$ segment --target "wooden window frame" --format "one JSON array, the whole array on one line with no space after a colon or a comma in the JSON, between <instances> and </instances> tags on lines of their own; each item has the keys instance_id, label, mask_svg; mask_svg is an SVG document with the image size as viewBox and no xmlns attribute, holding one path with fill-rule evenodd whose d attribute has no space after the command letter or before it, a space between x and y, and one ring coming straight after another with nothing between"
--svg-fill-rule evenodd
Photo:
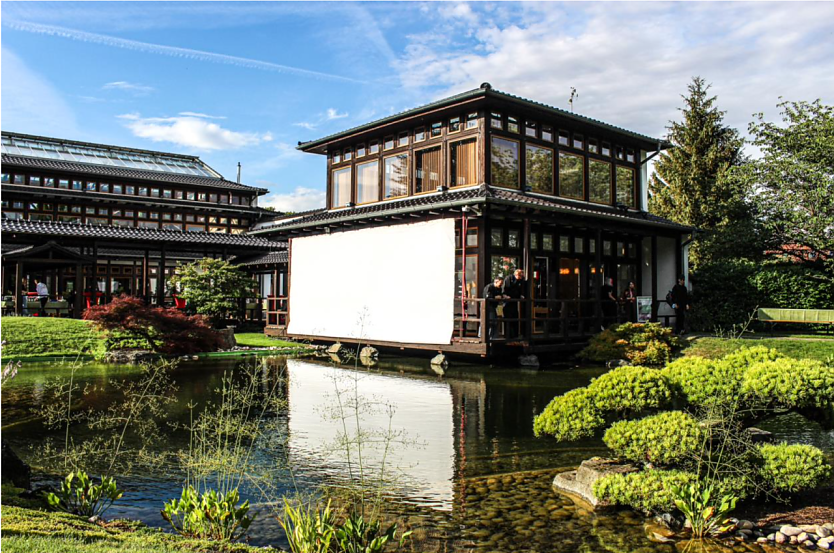
<instances>
[{"instance_id":1,"label":"wooden window frame","mask_svg":"<svg viewBox=\"0 0 834 553\"><path fill-rule=\"evenodd\" d=\"M553 143L555 134L554 133L554 127L549 125L541 125L541 140L547 142ZM550 135L550 138L544 138L545 129L550 129L547 131Z\"/></svg>"},{"instance_id":2,"label":"wooden window frame","mask_svg":"<svg viewBox=\"0 0 834 553\"><path fill-rule=\"evenodd\" d=\"M469 112L466 116L464 127L465 130L477 129L478 125L479 113L477 112Z\"/></svg>"},{"instance_id":3,"label":"wooden window frame","mask_svg":"<svg viewBox=\"0 0 834 553\"><path fill-rule=\"evenodd\" d=\"M463 120L460 116L456 116L448 119L447 126L447 134L455 134L460 133L463 129ZM458 130L452 130L452 122L457 120L458 124Z\"/></svg>"},{"instance_id":4,"label":"wooden window frame","mask_svg":"<svg viewBox=\"0 0 834 553\"><path fill-rule=\"evenodd\" d=\"M524 133L525 137L537 139L539 138L539 124L534 121L525 121L525 131ZM529 133L532 129L532 134Z\"/></svg>"},{"instance_id":5,"label":"wooden window frame","mask_svg":"<svg viewBox=\"0 0 834 553\"><path fill-rule=\"evenodd\" d=\"M388 151L392 150L396 148L396 136L390 135L383 138L382 145L382 151ZM390 138L391 146L387 146Z\"/></svg>"},{"instance_id":6,"label":"wooden window frame","mask_svg":"<svg viewBox=\"0 0 834 553\"><path fill-rule=\"evenodd\" d=\"M477 158L478 154L481 153L480 140L477 135L469 135L469 136L461 138L448 142L447 179L450 189L455 188L462 188L477 185L480 179L480 164ZM452 154L452 148L456 145L466 142L474 142L475 144L476 165L475 176L475 182L459 185L454 183L451 166Z\"/></svg>"},{"instance_id":7,"label":"wooden window frame","mask_svg":"<svg viewBox=\"0 0 834 553\"><path fill-rule=\"evenodd\" d=\"M355 150L356 156L354 156L358 159L366 156L367 152L365 148L365 143L361 143L356 146Z\"/></svg>"},{"instance_id":8,"label":"wooden window frame","mask_svg":"<svg viewBox=\"0 0 834 553\"><path fill-rule=\"evenodd\" d=\"M503 115L499 112L489 112L489 128L492 129L504 130L504 120Z\"/></svg>"},{"instance_id":9,"label":"wooden window frame","mask_svg":"<svg viewBox=\"0 0 834 553\"><path fill-rule=\"evenodd\" d=\"M421 126L414 129L414 138L413 142L416 144L417 143L425 142L427 139L427 135L425 126ZM418 133L422 133L422 138L418 138Z\"/></svg>"},{"instance_id":10,"label":"wooden window frame","mask_svg":"<svg viewBox=\"0 0 834 553\"><path fill-rule=\"evenodd\" d=\"M588 153L596 155L600 155L600 148L599 141L594 138L587 138L587 149Z\"/></svg>"},{"instance_id":11,"label":"wooden window frame","mask_svg":"<svg viewBox=\"0 0 834 553\"><path fill-rule=\"evenodd\" d=\"M365 205L379 202L381 194L380 173L379 169L381 165L379 158L376 159L368 160L361 163L356 163L354 167L354 184L356 204L359 205ZM369 165L372 164L377 164L377 184L376 182L377 199L365 202L359 202L359 184L358 180L360 167Z\"/></svg>"},{"instance_id":12,"label":"wooden window frame","mask_svg":"<svg viewBox=\"0 0 834 553\"><path fill-rule=\"evenodd\" d=\"M394 153L390 155L382 157L382 187L381 191L382 193L380 201L384 201L398 199L408 197L411 193L410 170L410 166L409 151L402 151L404 152ZM405 173L407 181L405 187L405 194L398 196L385 197L385 166L386 160L397 157L404 157L406 158L406 169Z\"/></svg>"},{"instance_id":13,"label":"wooden window frame","mask_svg":"<svg viewBox=\"0 0 834 553\"><path fill-rule=\"evenodd\" d=\"M556 157L556 152L554 148L533 143L525 143L524 147L525 171L525 191L529 191L538 194L554 195L556 187L555 165ZM537 148L550 151L551 155L551 183L550 192L541 192L533 189L529 184L528 177L529 173L527 165L527 148Z\"/></svg>"},{"instance_id":14,"label":"wooden window frame","mask_svg":"<svg viewBox=\"0 0 834 553\"><path fill-rule=\"evenodd\" d=\"M438 143L428 145L412 151L414 161L413 166L410 170L411 174L413 192L411 193L416 196L434 193L445 186L446 178L444 167L446 167L446 156L442 144ZM437 148L440 152L440 161L439 184L434 190L419 192L417 192L417 155L427 150L433 150Z\"/></svg>"},{"instance_id":15,"label":"wooden window frame","mask_svg":"<svg viewBox=\"0 0 834 553\"><path fill-rule=\"evenodd\" d=\"M584 201L586 196L587 189L587 185L585 177L585 162L586 156L578 153L560 150L559 152L560 160L562 155L575 157L582 160L582 170L579 172L582 177L582 189L580 197L571 196L567 196L562 193L561 162L559 163L558 180L559 187L558 188L558 196L562 198L576 200Z\"/></svg>"},{"instance_id":16,"label":"wooden window frame","mask_svg":"<svg viewBox=\"0 0 834 553\"><path fill-rule=\"evenodd\" d=\"M567 147L571 147L571 136L570 132L562 129L558 129L556 133L556 137L557 139L556 143L558 146ZM563 137L565 137L566 141L565 143L561 142Z\"/></svg>"},{"instance_id":17,"label":"wooden window frame","mask_svg":"<svg viewBox=\"0 0 834 553\"><path fill-rule=\"evenodd\" d=\"M379 154L381 147L380 149L380 144L379 140L373 140L368 143L368 155L375 155ZM376 150L372 151L373 148L376 148Z\"/></svg>"},{"instance_id":18,"label":"wooden window frame","mask_svg":"<svg viewBox=\"0 0 834 553\"><path fill-rule=\"evenodd\" d=\"M638 201L637 178L637 172L635 168L622 164L615 164L614 173L614 203L615 205L620 203L618 193L619 188L617 184L617 173L620 168L631 171L631 176L632 184L631 188L632 192L632 201L630 205L626 204L629 209L636 209Z\"/></svg>"},{"instance_id":19,"label":"wooden window frame","mask_svg":"<svg viewBox=\"0 0 834 553\"><path fill-rule=\"evenodd\" d=\"M396 143L396 148L400 148L407 147L411 145L410 134L408 131L402 131L397 134ZM402 143L403 140L405 140L405 144Z\"/></svg>"},{"instance_id":20,"label":"wooden window frame","mask_svg":"<svg viewBox=\"0 0 834 553\"><path fill-rule=\"evenodd\" d=\"M331 178L330 203L330 208L332 209L347 208L352 201L353 195L353 176L352 167L349 165L331 170ZM350 176L348 200L344 205L335 205L334 193L336 192L336 184L335 173L347 171Z\"/></svg>"},{"instance_id":21,"label":"wooden window frame","mask_svg":"<svg viewBox=\"0 0 834 553\"><path fill-rule=\"evenodd\" d=\"M507 189L521 191L521 162L520 157L522 152L521 141L518 139L511 138L496 134L491 134L490 137L489 149L490 155L490 185L500 188L505 188ZM518 149L517 151L518 155L517 160L518 166L517 171L518 175L517 182L517 186L514 188L504 185L494 183L494 173L492 170L493 159L492 161L492 144L495 139L498 139L517 143Z\"/></svg>"},{"instance_id":22,"label":"wooden window frame","mask_svg":"<svg viewBox=\"0 0 834 553\"><path fill-rule=\"evenodd\" d=\"M586 142L584 135L577 133L572 133L571 138L571 146L574 150L585 151ZM576 142L580 142L581 144L580 146L576 146Z\"/></svg>"},{"instance_id":23,"label":"wooden window frame","mask_svg":"<svg viewBox=\"0 0 834 553\"><path fill-rule=\"evenodd\" d=\"M588 160L588 177L589 181L588 186L588 202L600 205L612 205L612 196L616 196L616 185L614 180L615 176L612 172L613 163L610 161L589 157ZM600 163L608 165L609 177L609 197L607 202L601 202L591 199L591 185L590 181L592 173L591 168L591 163Z\"/></svg>"},{"instance_id":24,"label":"wooden window frame","mask_svg":"<svg viewBox=\"0 0 834 553\"><path fill-rule=\"evenodd\" d=\"M438 139L443 137L443 125L442 121L438 121L433 123L429 126L429 139ZM437 135L434 134L435 129L439 129Z\"/></svg>"},{"instance_id":25,"label":"wooden window frame","mask_svg":"<svg viewBox=\"0 0 834 553\"><path fill-rule=\"evenodd\" d=\"M521 126L519 122L519 117L507 115L507 132L519 135L521 135ZM512 129L513 124L515 126L515 130Z\"/></svg>"}]
</instances>

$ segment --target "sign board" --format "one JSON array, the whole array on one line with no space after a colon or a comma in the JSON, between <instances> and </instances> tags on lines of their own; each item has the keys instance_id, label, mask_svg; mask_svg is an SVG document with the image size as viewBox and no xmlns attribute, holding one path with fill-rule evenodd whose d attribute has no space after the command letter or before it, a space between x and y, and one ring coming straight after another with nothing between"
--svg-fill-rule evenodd
<instances>
[{"instance_id":1,"label":"sign board","mask_svg":"<svg viewBox=\"0 0 834 553\"><path fill-rule=\"evenodd\" d=\"M652 300L651 296L639 296L636 298L637 316L637 323L645 323L650 322L652 313Z\"/></svg>"}]
</instances>

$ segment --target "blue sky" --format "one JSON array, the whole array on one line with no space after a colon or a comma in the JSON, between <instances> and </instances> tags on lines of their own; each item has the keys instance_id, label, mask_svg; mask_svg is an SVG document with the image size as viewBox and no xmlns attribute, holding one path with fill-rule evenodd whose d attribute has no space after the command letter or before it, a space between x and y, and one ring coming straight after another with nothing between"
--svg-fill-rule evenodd
<instances>
[{"instance_id":1,"label":"blue sky","mask_svg":"<svg viewBox=\"0 0 834 553\"><path fill-rule=\"evenodd\" d=\"M324 204L325 159L295 151L296 142L316 138L490 81L496 88L565 108L572 86L578 89L575 111L649 135L662 136L693 74L711 81L729 123L744 131L753 113L762 112L775 119L778 99L834 101L834 3L320 3L253 3L3 2L0 8L2 19L2 126L4 130L200 155L208 164L233 179L238 161L243 163L243 182L271 189L264 203L288 210L308 209Z\"/></svg>"}]
</instances>

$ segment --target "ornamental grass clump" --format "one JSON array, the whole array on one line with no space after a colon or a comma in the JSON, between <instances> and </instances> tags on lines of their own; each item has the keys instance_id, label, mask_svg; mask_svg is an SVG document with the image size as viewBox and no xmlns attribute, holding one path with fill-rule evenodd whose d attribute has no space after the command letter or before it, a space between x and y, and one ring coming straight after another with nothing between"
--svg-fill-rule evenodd
<instances>
[{"instance_id":1,"label":"ornamental grass clump","mask_svg":"<svg viewBox=\"0 0 834 553\"><path fill-rule=\"evenodd\" d=\"M746 497L775 496L811 489L825 483L832 473L823 453L811 445L762 445L755 442L750 427L759 421L791 410L828 428L834 426L834 363L792 359L762 347L744 349L714 361L691 357L674 361L661 370L642 367L621 367L594 380L587 386L556 397L534 420L535 435L549 434L564 442L604 432L604 442L619 459L635 464L636 472L604 476L594 485L596 498L648 512L679 509L678 501L704 520L689 521L708 528L720 524L713 516L702 516L705 508L714 514Z\"/></svg>"}]
</instances>

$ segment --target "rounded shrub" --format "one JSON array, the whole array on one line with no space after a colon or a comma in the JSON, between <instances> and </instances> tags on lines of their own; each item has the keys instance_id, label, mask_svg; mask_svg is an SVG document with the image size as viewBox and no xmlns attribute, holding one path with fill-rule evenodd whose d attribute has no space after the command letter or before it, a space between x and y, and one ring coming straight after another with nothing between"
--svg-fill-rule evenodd
<instances>
[{"instance_id":1,"label":"rounded shrub","mask_svg":"<svg viewBox=\"0 0 834 553\"><path fill-rule=\"evenodd\" d=\"M812 360L797 360L789 358L780 358L775 360L765 361L754 364L745 373L741 391L749 402L759 407L799 409L830 408L834 402L834 368Z\"/></svg>"},{"instance_id":2,"label":"rounded shrub","mask_svg":"<svg viewBox=\"0 0 834 553\"><path fill-rule=\"evenodd\" d=\"M757 363L768 361L772 361L786 357L775 349L762 346L754 346L752 347L744 347L726 355L721 359L721 363L729 368L742 371Z\"/></svg>"},{"instance_id":3,"label":"rounded shrub","mask_svg":"<svg viewBox=\"0 0 834 553\"><path fill-rule=\"evenodd\" d=\"M614 423L605 433L604 442L618 457L637 462L644 461L664 465L677 463L696 457L701 444L701 433L696 419L689 414L679 411L670 411L633 421L622 421Z\"/></svg>"},{"instance_id":4,"label":"rounded shrub","mask_svg":"<svg viewBox=\"0 0 834 553\"><path fill-rule=\"evenodd\" d=\"M591 338L589 345L578 354L579 358L592 362L603 363L613 359L625 359L635 365L641 365L660 366L671 360L674 350L680 347L680 341L672 334L672 330L657 323L626 323L618 325L614 325Z\"/></svg>"},{"instance_id":5,"label":"rounded shrub","mask_svg":"<svg viewBox=\"0 0 834 553\"><path fill-rule=\"evenodd\" d=\"M626 413L639 413L648 409L658 409L668 405L672 396L669 386L666 380L658 370L639 366L624 366L611 371L593 380L587 389L597 410L603 412Z\"/></svg>"},{"instance_id":6,"label":"rounded shrub","mask_svg":"<svg viewBox=\"0 0 834 553\"><path fill-rule=\"evenodd\" d=\"M783 444L763 444L758 448L762 458L760 474L764 482L772 491L791 493L814 488L826 482L831 477L831 467L827 462L823 452L817 448L809 445L795 444L789 445Z\"/></svg>"},{"instance_id":7,"label":"rounded shrub","mask_svg":"<svg viewBox=\"0 0 834 553\"><path fill-rule=\"evenodd\" d=\"M553 399L546 407L534 420L534 432L537 437L545 434L554 436L560 441L569 441L576 440L593 435L595 431L603 426L605 422L593 402L588 390L584 388L580 388L568 392Z\"/></svg>"},{"instance_id":8,"label":"rounded shrub","mask_svg":"<svg viewBox=\"0 0 834 553\"><path fill-rule=\"evenodd\" d=\"M605 475L593 484L593 492L598 500L609 502L614 505L628 506L646 512L668 512L675 508L673 489L687 486L697 480L697 476L691 472L676 470L661 470L653 469L634 473Z\"/></svg>"}]
</instances>

